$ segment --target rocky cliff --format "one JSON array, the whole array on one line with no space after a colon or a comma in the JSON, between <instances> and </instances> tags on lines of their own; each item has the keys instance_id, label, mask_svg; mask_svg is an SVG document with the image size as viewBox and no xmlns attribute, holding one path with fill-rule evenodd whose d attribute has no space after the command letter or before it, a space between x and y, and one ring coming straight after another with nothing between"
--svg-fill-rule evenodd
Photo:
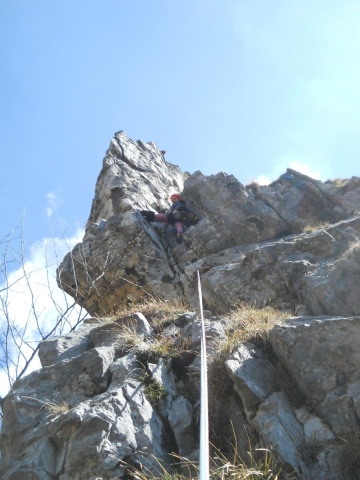
<instances>
[{"instance_id":1,"label":"rocky cliff","mask_svg":"<svg viewBox=\"0 0 360 480\"><path fill-rule=\"evenodd\" d=\"M169 466L171 452L193 459L197 459L198 429L199 320L197 314L196 271L200 271L207 318L212 439L220 445L230 436L235 436L241 455L246 456L248 439L272 450L285 478L320 479L359 478L359 461L351 447L359 445L360 395L359 350L360 344L360 238L360 177L322 183L290 169L269 186L243 185L234 177L223 173L207 176L198 171L191 175L168 163L154 143L135 142L119 131L112 140L97 181L94 198L83 242L65 257L58 269L58 284L93 316L76 333L43 342L39 351L43 368L18 381L3 403L0 477L6 480L113 480L127 477L130 465L143 465L154 474L161 464ZM144 221L139 210L166 211L173 192L181 192L200 220L184 232L184 244L177 244L172 226ZM155 309L136 313L136 305L146 303ZM259 317L263 326L254 328Z\"/></svg>"}]
</instances>

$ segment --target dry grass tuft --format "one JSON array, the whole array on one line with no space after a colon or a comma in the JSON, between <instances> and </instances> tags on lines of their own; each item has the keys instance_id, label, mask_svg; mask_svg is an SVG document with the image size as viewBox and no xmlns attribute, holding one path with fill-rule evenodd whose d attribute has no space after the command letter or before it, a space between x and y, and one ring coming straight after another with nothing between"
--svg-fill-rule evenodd
<instances>
[{"instance_id":1,"label":"dry grass tuft","mask_svg":"<svg viewBox=\"0 0 360 480\"><path fill-rule=\"evenodd\" d=\"M159 328L168 323L175 320L182 314L189 311L189 307L180 302L181 301L173 300L169 301L160 299L156 297L149 297L148 299L138 303L133 303L126 305L122 305L111 318L112 320L138 312L142 312L154 328Z\"/></svg>"},{"instance_id":2,"label":"dry grass tuft","mask_svg":"<svg viewBox=\"0 0 360 480\"><path fill-rule=\"evenodd\" d=\"M114 342L114 346L120 348L123 353L131 352L145 356L153 361L163 358L173 358L180 355L189 349L185 339L162 335L164 327L173 323L184 313L189 312L189 308L180 302L176 301L165 301L152 297L141 303L135 303L123 306L117 310L115 315L110 317L102 318L103 324L110 324L109 328ZM115 321L138 312L141 312L146 318L152 326L154 334L150 337L146 338L141 334L136 331L136 322L134 326L124 325Z\"/></svg>"},{"instance_id":3,"label":"dry grass tuft","mask_svg":"<svg viewBox=\"0 0 360 480\"><path fill-rule=\"evenodd\" d=\"M130 327L126 325L114 323L114 327L112 335L114 340L113 345L117 348L121 350L123 354L131 352L152 361L156 361L160 358L174 358L180 356L185 352L189 352L188 343L185 339L162 335L161 333L158 333L146 338L137 332L135 327Z\"/></svg>"},{"instance_id":4,"label":"dry grass tuft","mask_svg":"<svg viewBox=\"0 0 360 480\"><path fill-rule=\"evenodd\" d=\"M44 407L48 413L52 416L58 416L62 414L66 413L70 411L70 406L66 403L65 402L57 404L55 403L49 402L44 405Z\"/></svg>"},{"instance_id":5,"label":"dry grass tuft","mask_svg":"<svg viewBox=\"0 0 360 480\"><path fill-rule=\"evenodd\" d=\"M321 229L325 229L329 227L332 224L329 222L321 222L315 225L308 225L303 227L302 230L303 232L308 234Z\"/></svg>"},{"instance_id":6,"label":"dry grass tuft","mask_svg":"<svg viewBox=\"0 0 360 480\"><path fill-rule=\"evenodd\" d=\"M360 434L357 432L353 432L338 438L342 449L341 447L340 463L342 467L342 474L339 478L339 480L355 480L359 479L360 463Z\"/></svg>"},{"instance_id":7,"label":"dry grass tuft","mask_svg":"<svg viewBox=\"0 0 360 480\"><path fill-rule=\"evenodd\" d=\"M182 350L179 348L177 348L176 343L174 338L170 337L165 337L161 335L157 335L149 344L149 350L151 354L151 359L155 361L160 358L172 358L178 356Z\"/></svg>"},{"instance_id":8,"label":"dry grass tuft","mask_svg":"<svg viewBox=\"0 0 360 480\"><path fill-rule=\"evenodd\" d=\"M341 188L345 186L349 183L349 179L345 179L335 178L337 179L329 180L328 182L339 188ZM325 183L327 183L326 181Z\"/></svg>"},{"instance_id":9,"label":"dry grass tuft","mask_svg":"<svg viewBox=\"0 0 360 480\"><path fill-rule=\"evenodd\" d=\"M138 353L142 353L148 351L148 343L144 340L144 336L138 333L135 325L133 326L124 325L124 324L113 323L111 326L111 332L113 340L113 345L121 349L125 353L131 352Z\"/></svg>"},{"instance_id":10,"label":"dry grass tuft","mask_svg":"<svg viewBox=\"0 0 360 480\"><path fill-rule=\"evenodd\" d=\"M225 361L233 352L238 345L245 342L250 342L262 348L266 354L271 354L272 350L269 340L269 331L277 324L282 323L285 319L289 318L289 314L279 311L272 307L267 307L260 309L249 305L243 304L231 312L226 319L225 332L226 330L226 338L221 340L215 341L213 345L213 353L208 357L209 373L209 382L216 396L225 395L232 390L233 386L226 372Z\"/></svg>"},{"instance_id":11,"label":"dry grass tuft","mask_svg":"<svg viewBox=\"0 0 360 480\"><path fill-rule=\"evenodd\" d=\"M268 342L270 330L277 324L282 323L285 319L290 317L288 313L281 312L272 307L258 308L244 304L231 312L227 318L226 329L227 338L218 342L218 356L225 359L232 353L235 347L241 343L247 342L251 342L260 347L266 346Z\"/></svg>"},{"instance_id":12,"label":"dry grass tuft","mask_svg":"<svg viewBox=\"0 0 360 480\"><path fill-rule=\"evenodd\" d=\"M50 415L54 416L58 416L64 413L65 413L69 412L71 408L70 405L64 402L58 403L53 402L41 400L35 397L25 396L21 397L30 401L40 405L39 410L46 410Z\"/></svg>"},{"instance_id":13,"label":"dry grass tuft","mask_svg":"<svg viewBox=\"0 0 360 480\"><path fill-rule=\"evenodd\" d=\"M273 460L271 453L268 449L249 449L248 456L245 462L240 457L235 449L229 458L223 454L215 447L214 452L210 459L210 478L213 480L222 480L226 479L241 480L255 480L259 479L278 480L281 472L276 466ZM147 468L142 465L137 467L123 463L124 466L131 477L140 480L199 480L199 467L198 463L177 455L173 453L174 463L171 472L157 459L152 457L152 465L157 467L155 473L151 473ZM290 475L286 478L297 478Z\"/></svg>"},{"instance_id":14,"label":"dry grass tuft","mask_svg":"<svg viewBox=\"0 0 360 480\"><path fill-rule=\"evenodd\" d=\"M349 245L348 249L346 250L342 256L343 257L354 256L358 256L360 252L360 240L357 240L355 241Z\"/></svg>"}]
</instances>

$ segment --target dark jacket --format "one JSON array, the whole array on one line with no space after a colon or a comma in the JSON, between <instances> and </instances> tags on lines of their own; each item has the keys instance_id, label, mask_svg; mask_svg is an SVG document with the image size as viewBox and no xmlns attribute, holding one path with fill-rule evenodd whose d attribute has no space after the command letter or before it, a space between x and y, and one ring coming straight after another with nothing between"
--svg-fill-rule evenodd
<instances>
[{"instance_id":1,"label":"dark jacket","mask_svg":"<svg viewBox=\"0 0 360 480\"><path fill-rule=\"evenodd\" d=\"M177 201L173 203L167 216L169 223L173 225L177 222L181 222L183 218L183 214L181 212L185 210L186 210L186 202L182 200L181 201Z\"/></svg>"}]
</instances>

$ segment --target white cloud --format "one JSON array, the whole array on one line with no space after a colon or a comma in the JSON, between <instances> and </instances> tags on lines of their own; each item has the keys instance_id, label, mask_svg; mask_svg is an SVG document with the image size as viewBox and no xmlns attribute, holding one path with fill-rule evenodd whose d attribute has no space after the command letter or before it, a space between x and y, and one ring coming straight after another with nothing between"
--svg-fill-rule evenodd
<instances>
[{"instance_id":1,"label":"white cloud","mask_svg":"<svg viewBox=\"0 0 360 480\"><path fill-rule=\"evenodd\" d=\"M56 281L56 269L58 264L69 250L83 238L84 230L79 230L72 236L67 238L49 237L36 242L31 246L29 257L23 261L16 261L19 267L7 275L7 284L13 287L6 289L6 283L0 284L0 294L2 302L0 306L0 336L2 335L7 325L7 320L11 321L13 325L31 346L35 346L41 337L39 330L46 332L52 329L59 315L59 311L64 311L68 305L72 304L73 300L58 288ZM0 368L0 395L3 396L8 390L8 375ZM79 309L74 309L69 317L67 326L76 321ZM27 373L41 367L37 355ZM31 347L23 345L21 350L27 357L31 352ZM4 353L3 348L0 352L0 361L4 360ZM16 356L16 348L12 347L12 354ZM11 370L11 374L15 376L15 366ZM0 337L0 340L4 346L3 338ZM21 360L22 366L25 360Z\"/></svg>"},{"instance_id":2,"label":"white cloud","mask_svg":"<svg viewBox=\"0 0 360 480\"><path fill-rule=\"evenodd\" d=\"M306 175L316 180L325 180L325 174L321 170L321 165L315 161L311 161L307 159L298 158L292 155L283 155L280 159L272 169L272 174L268 176L274 180L284 173L285 173L287 168L290 168Z\"/></svg>"},{"instance_id":3,"label":"white cloud","mask_svg":"<svg viewBox=\"0 0 360 480\"><path fill-rule=\"evenodd\" d=\"M46 197L48 201L48 205L46 208L47 215L48 217L52 216L57 209L63 202L63 200L60 195L62 191L53 191L46 194Z\"/></svg>"},{"instance_id":4,"label":"white cloud","mask_svg":"<svg viewBox=\"0 0 360 480\"><path fill-rule=\"evenodd\" d=\"M316 180L318 180L322 178L321 172L317 169L315 169L311 166L307 165L306 163L302 163L297 161L294 161L290 162L289 167L290 168L306 175Z\"/></svg>"},{"instance_id":5,"label":"white cloud","mask_svg":"<svg viewBox=\"0 0 360 480\"><path fill-rule=\"evenodd\" d=\"M271 173L261 174L257 177L254 181L260 185L267 185L278 178L286 172L287 168L290 168L308 176L316 180L325 180L325 173L321 171L321 169L314 166L311 162L304 160L298 159L293 156L290 155L281 157L280 161L271 169Z\"/></svg>"},{"instance_id":6,"label":"white cloud","mask_svg":"<svg viewBox=\"0 0 360 480\"><path fill-rule=\"evenodd\" d=\"M267 185L269 184L271 180L266 175L260 174L255 180L255 182L259 185Z\"/></svg>"}]
</instances>

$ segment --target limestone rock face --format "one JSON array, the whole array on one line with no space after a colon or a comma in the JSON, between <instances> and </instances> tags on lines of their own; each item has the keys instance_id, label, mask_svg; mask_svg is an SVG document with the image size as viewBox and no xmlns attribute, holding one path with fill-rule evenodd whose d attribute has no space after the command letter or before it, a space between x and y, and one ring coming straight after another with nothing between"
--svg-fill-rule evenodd
<instances>
[{"instance_id":1,"label":"limestone rock face","mask_svg":"<svg viewBox=\"0 0 360 480\"><path fill-rule=\"evenodd\" d=\"M276 385L275 370L267 360L260 349L256 349L253 345L241 344L225 363L227 371L234 384L234 388L241 398L247 418L250 422L257 411L259 404L264 400L272 393L277 390Z\"/></svg>"},{"instance_id":2,"label":"limestone rock face","mask_svg":"<svg viewBox=\"0 0 360 480\"><path fill-rule=\"evenodd\" d=\"M304 459L302 451L304 447L304 432L301 423L297 420L292 407L285 395L279 392L275 392L266 399L260 406L253 422L257 429L261 434L266 445L276 445L278 455L280 455L285 466L294 468L300 478L311 478L309 469Z\"/></svg>"},{"instance_id":3,"label":"limestone rock face","mask_svg":"<svg viewBox=\"0 0 360 480\"><path fill-rule=\"evenodd\" d=\"M71 254L66 256L59 269L58 279L59 285L92 313L107 313L115 311L122 302L136 300L150 294L154 294L164 298L174 298L174 283L176 284L176 268L169 260L168 253L159 236L136 212L144 209L162 211L169 205L169 197L172 193L182 191L186 175L181 172L179 168L167 163L155 144L131 141L123 132L118 132L114 137L104 160L102 170L97 181L94 199L83 243L77 245ZM181 297L181 286L177 286L175 290Z\"/></svg>"},{"instance_id":4,"label":"limestone rock face","mask_svg":"<svg viewBox=\"0 0 360 480\"><path fill-rule=\"evenodd\" d=\"M271 334L272 343L277 356L297 380L297 384L317 414L328 422L334 432L339 435L348 433L352 431L360 412L360 373L358 368L360 351L360 317L350 317L346 318L338 317L299 317L298 319L274 328Z\"/></svg>"},{"instance_id":5,"label":"limestone rock face","mask_svg":"<svg viewBox=\"0 0 360 480\"><path fill-rule=\"evenodd\" d=\"M225 312L235 305L244 302L259 306L270 304L287 308L295 313L301 304L302 312L318 315L354 315L360 312L360 296L352 287L359 275L359 250L356 246L360 235L360 220L356 214L360 200L360 181L356 176L340 185L318 181L290 169L270 186L242 185L234 176L223 173L207 176L198 171L191 175L182 173L179 168L167 163L155 144L131 141L123 132L118 132L112 140L96 185L95 195L83 242L65 257L58 270L58 281L61 288L71 295L92 314L103 315L113 312L124 302L133 302L153 294L164 299L179 299L191 305L197 305L196 282L196 269L202 274L204 299L209 309ZM140 215L139 210L162 212L170 207L169 196L175 192L182 192L188 204L198 215L200 222L184 231L184 245L176 245L173 227L158 223L149 223Z\"/></svg>"},{"instance_id":6,"label":"limestone rock face","mask_svg":"<svg viewBox=\"0 0 360 480\"><path fill-rule=\"evenodd\" d=\"M60 339L56 343L48 341L44 344L51 345L52 355L42 356L44 364L43 368L18 381L5 400L3 407L4 417L1 436L2 462L0 466L0 478L7 480L15 478L89 480L97 478L112 479L121 478L126 470L123 462L134 465L141 463L151 472L156 472L160 462L169 466L171 458L166 454L176 450L177 443L181 452L190 453L197 445L192 404L183 396L169 363L165 359L153 364L124 349L123 337L119 336L119 324L126 328L130 318L124 317L115 322L109 323L90 320L77 332ZM137 314L137 335L145 340L153 331L144 316ZM147 385L159 386L162 399L147 389ZM84 337L92 338L84 352ZM77 341L79 348L73 348Z\"/></svg>"},{"instance_id":7,"label":"limestone rock face","mask_svg":"<svg viewBox=\"0 0 360 480\"><path fill-rule=\"evenodd\" d=\"M204 297L208 306L219 311L224 311L242 302L260 306L271 304L281 307L286 306L294 312L297 305L305 305L308 312L316 315L335 314L354 315L360 311L360 296L355 286L359 277L359 247L353 248L357 245L360 232L360 219L356 217L307 234L292 235L281 239L227 249L218 254L200 260L185 268L188 276L197 269L202 272Z\"/></svg>"},{"instance_id":8,"label":"limestone rock face","mask_svg":"<svg viewBox=\"0 0 360 480\"><path fill-rule=\"evenodd\" d=\"M167 469L174 460L170 453L198 460L200 333L198 311L197 270L201 275L209 360L209 396L211 431L215 439L235 437L239 454L247 456L249 437L254 447L270 448L285 477L307 480L333 480L356 477L357 460L349 449L350 439L359 439L360 397L359 357L360 345L360 178L323 183L290 169L269 186L244 185L227 173L205 176L199 171L191 175L168 163L155 144L130 140L123 131L114 135L96 185L95 196L83 240L64 258L58 269L58 284L92 315L76 332L41 342L39 352L42 368L17 381L2 403L3 419L0 441L1 452L0 479L7 480L111 480L130 477L132 467L143 465L149 474L158 474L160 462ZM267 342L257 335L228 349L233 331L231 309L244 303L257 308L274 306L287 315L287 319L271 329ZM165 212L170 206L170 194L180 192L200 220L184 232L182 245L176 242L173 226L145 221L139 211ZM118 316L119 308L155 297L167 301L182 301L191 311L165 320L160 327L140 312ZM180 349L180 354L165 350L165 345Z\"/></svg>"},{"instance_id":9,"label":"limestone rock face","mask_svg":"<svg viewBox=\"0 0 360 480\"><path fill-rule=\"evenodd\" d=\"M171 321L174 329L156 333L144 315L138 313L114 319L90 319L76 332L54 340L46 340L41 348L43 368L17 381L3 402L3 420L0 442L1 449L0 478L6 480L25 478L40 480L113 480L127 477L133 467L143 466L149 474L157 474L160 464L169 471L174 461L172 453L197 461L199 456L198 446L199 388L199 317L190 312ZM256 345L248 342L238 345L228 357L221 373L214 376L213 369L209 370L209 399L211 426L217 439L235 436L239 453L246 459L249 437L253 447L271 448L284 473L296 474L299 479L324 480L341 478L345 468L346 434L358 435L359 395L359 317L319 317L292 317L272 329L270 336L273 352L271 356ZM227 341L224 329L230 320L226 316L208 318L205 324L209 358L216 356L218 342ZM180 345L192 345L191 352L184 350L174 356L155 348L160 340L166 345L171 336Z\"/></svg>"}]
</instances>

